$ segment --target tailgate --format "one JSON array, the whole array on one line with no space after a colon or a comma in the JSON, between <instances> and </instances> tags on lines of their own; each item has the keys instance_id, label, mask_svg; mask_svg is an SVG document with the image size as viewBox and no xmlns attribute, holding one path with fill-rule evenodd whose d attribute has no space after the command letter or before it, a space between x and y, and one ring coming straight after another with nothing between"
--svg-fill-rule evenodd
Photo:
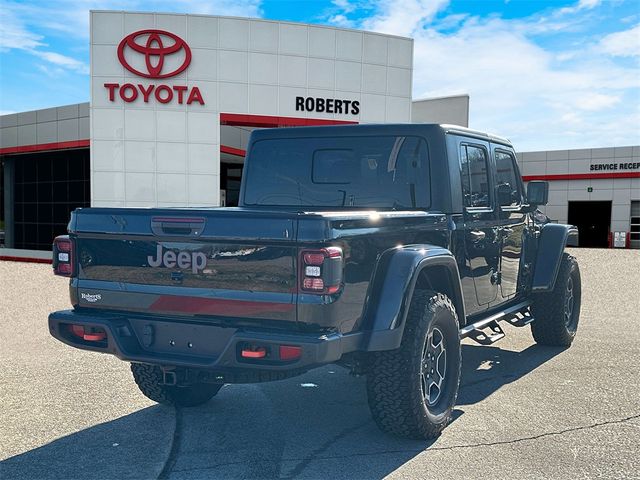
<instances>
[{"instance_id":1,"label":"tailgate","mask_svg":"<svg viewBox=\"0 0 640 480\"><path fill-rule=\"evenodd\" d=\"M75 211L69 232L76 237L78 275L76 280L78 305L82 307L173 315L194 315L264 320L296 321L296 249L295 244L296 214L282 212L267 212L228 208L203 210L177 209L114 209L93 208Z\"/></svg>"}]
</instances>

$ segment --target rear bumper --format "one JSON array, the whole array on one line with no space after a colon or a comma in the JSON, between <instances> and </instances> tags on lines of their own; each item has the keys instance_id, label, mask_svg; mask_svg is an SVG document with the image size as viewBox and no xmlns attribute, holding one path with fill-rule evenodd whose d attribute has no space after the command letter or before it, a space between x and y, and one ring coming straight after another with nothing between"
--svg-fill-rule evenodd
<instances>
[{"instance_id":1,"label":"rear bumper","mask_svg":"<svg viewBox=\"0 0 640 480\"><path fill-rule=\"evenodd\" d=\"M156 317L134 317L126 315L65 310L49 314L49 328L51 335L62 342L77 348L111 354L125 361L209 370L222 373L252 370L285 371L304 371L325 364L336 362L346 353L362 350L364 345L370 345L371 336L360 332L342 335L338 333L322 334L291 333L243 328L235 328ZM69 325L79 325L85 328L102 328L106 333L106 339L99 341L86 341L70 332ZM251 344L265 347L269 355L263 359L244 359L240 353L243 347ZM289 361L280 360L278 350L281 345L302 347L300 358Z\"/></svg>"}]
</instances>

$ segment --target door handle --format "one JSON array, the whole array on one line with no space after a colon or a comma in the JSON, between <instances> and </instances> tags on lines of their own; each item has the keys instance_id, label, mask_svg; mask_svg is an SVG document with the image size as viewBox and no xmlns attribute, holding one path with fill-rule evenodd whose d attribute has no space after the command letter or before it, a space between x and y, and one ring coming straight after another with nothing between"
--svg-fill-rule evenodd
<instances>
[{"instance_id":1,"label":"door handle","mask_svg":"<svg viewBox=\"0 0 640 480\"><path fill-rule=\"evenodd\" d=\"M483 231L477 230L471 230L470 233L471 241L475 243L479 242L485 239L486 235L487 234Z\"/></svg>"}]
</instances>

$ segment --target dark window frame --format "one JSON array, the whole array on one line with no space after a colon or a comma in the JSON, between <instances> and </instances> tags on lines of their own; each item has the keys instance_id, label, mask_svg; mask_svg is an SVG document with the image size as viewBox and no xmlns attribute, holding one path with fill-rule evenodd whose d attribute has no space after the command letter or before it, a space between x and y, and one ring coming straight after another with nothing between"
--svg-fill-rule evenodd
<instances>
[{"instance_id":1,"label":"dark window frame","mask_svg":"<svg viewBox=\"0 0 640 480\"><path fill-rule=\"evenodd\" d=\"M485 145L464 141L459 143L459 163L461 175L461 182L463 201L463 208L470 213L475 213L494 212L494 195L492 185L492 180L490 172L490 153ZM462 166L462 148L465 148L465 154L468 160L467 147L477 148L484 152L484 156L486 169L486 173L488 204L487 206L467 206L465 200L464 183L462 178L464 174ZM471 183L469 180L470 191L471 193ZM470 172L467 170L469 178L470 180ZM467 159L467 166L469 163Z\"/></svg>"},{"instance_id":2,"label":"dark window frame","mask_svg":"<svg viewBox=\"0 0 640 480\"><path fill-rule=\"evenodd\" d=\"M498 184L498 171L497 154L504 154L510 157L514 174L514 178L518 192L519 201L516 205L499 206L502 211L515 211L520 210L525 203L523 187L521 174L519 170L519 166L517 162L515 152L499 147L493 149L494 153L495 177L496 188Z\"/></svg>"},{"instance_id":3,"label":"dark window frame","mask_svg":"<svg viewBox=\"0 0 640 480\"><path fill-rule=\"evenodd\" d=\"M220 189L226 191L226 206L236 206L239 202L240 198L242 177L244 173L244 164L235 163L221 162L220 165ZM230 185L233 182L238 182L239 186L235 188ZM230 202L230 199L236 195L237 193L237 201ZM232 170L240 170L239 174L229 172ZM233 195L229 194L233 191ZM234 205L230 205L230 203L234 203Z\"/></svg>"},{"instance_id":4,"label":"dark window frame","mask_svg":"<svg viewBox=\"0 0 640 480\"><path fill-rule=\"evenodd\" d=\"M405 206L398 208L391 206L351 205L346 204L342 206L336 205L307 205L269 204L253 202L251 203L247 201L247 185L251 180L251 175L256 173L252 171L250 156L255 155L254 151L255 145L262 142L274 140L316 140L320 138L336 139L363 138L369 137L378 139L381 137L363 134L359 134L352 136L340 136L340 135L324 137L291 137L284 139L273 138L261 139L254 143L251 147L251 152L248 152L249 168L245 168L245 176L241 193L242 201L242 205L254 208L272 208L276 207L299 208L304 208L310 206L321 209L339 209L344 208L368 210L372 208L381 209L415 211L422 211L430 209L432 205L432 192L431 175L432 173L430 144L424 136L415 134L406 135L396 134L385 135L382 137L399 138L397 137L410 138L415 138L421 146L421 150L422 154L425 158L425 165L422 170L425 176L422 180L426 185L424 194L424 205L416 205L415 207ZM332 183L320 183L313 181L313 154L310 159L310 184L317 185L348 185L349 183L344 184ZM339 150L342 148L318 148L318 150Z\"/></svg>"}]
</instances>

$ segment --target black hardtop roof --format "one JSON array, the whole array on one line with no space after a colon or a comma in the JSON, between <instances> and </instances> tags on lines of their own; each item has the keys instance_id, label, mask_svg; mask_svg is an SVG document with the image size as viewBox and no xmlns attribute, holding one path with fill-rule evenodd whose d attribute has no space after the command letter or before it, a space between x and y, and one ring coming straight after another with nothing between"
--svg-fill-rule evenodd
<instances>
[{"instance_id":1,"label":"black hardtop roof","mask_svg":"<svg viewBox=\"0 0 640 480\"><path fill-rule=\"evenodd\" d=\"M252 131L251 142L271 138L297 138L311 136L317 136L321 137L334 136L370 135L409 134L419 135L427 137L434 135L441 135L448 132L481 139L495 143L503 144L512 147L511 143L508 139L487 133L456 125L400 123L401 124L354 124L319 126L276 128L260 129Z\"/></svg>"}]
</instances>

